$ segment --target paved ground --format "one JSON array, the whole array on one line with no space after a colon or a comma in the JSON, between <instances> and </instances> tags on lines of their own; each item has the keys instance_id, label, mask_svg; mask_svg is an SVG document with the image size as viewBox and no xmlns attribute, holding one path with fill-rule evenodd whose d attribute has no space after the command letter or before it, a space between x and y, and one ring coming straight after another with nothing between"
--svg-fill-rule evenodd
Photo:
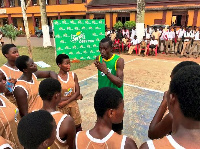
<instances>
[{"instance_id":1,"label":"paved ground","mask_svg":"<svg viewBox=\"0 0 200 149\"><path fill-rule=\"evenodd\" d=\"M42 47L43 45L43 38L33 37L31 37L31 45L34 47ZM17 36L16 41L12 42L16 45L19 46L27 46L27 42L26 37L18 37ZM5 43L6 45L6 43L10 43L10 40L9 39L4 37L3 39ZM52 37L51 40L52 45L54 45L54 42Z\"/></svg>"}]
</instances>

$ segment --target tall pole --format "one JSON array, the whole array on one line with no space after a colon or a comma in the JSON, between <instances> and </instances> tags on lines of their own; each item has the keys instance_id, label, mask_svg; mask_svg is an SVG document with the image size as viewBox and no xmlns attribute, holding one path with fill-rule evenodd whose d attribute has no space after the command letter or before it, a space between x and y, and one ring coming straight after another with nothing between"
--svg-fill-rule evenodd
<instances>
[{"instance_id":1,"label":"tall pole","mask_svg":"<svg viewBox=\"0 0 200 149\"><path fill-rule=\"evenodd\" d=\"M144 35L144 25L145 11L145 0L137 0L137 14L136 23L137 37L139 40L142 40Z\"/></svg>"}]
</instances>

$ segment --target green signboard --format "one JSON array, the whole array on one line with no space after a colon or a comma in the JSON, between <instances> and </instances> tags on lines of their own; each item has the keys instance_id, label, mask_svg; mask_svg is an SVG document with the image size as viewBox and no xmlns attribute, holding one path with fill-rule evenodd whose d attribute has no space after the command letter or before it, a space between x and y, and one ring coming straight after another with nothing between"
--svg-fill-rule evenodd
<instances>
[{"instance_id":1,"label":"green signboard","mask_svg":"<svg viewBox=\"0 0 200 149\"><path fill-rule=\"evenodd\" d=\"M54 23L54 31L57 55L65 53L65 54L69 55L70 59L88 60L92 60L96 58L100 53L99 52L99 41L105 37L105 20L100 20L76 19L70 20L72 19L65 19L63 20L54 20L53 25Z\"/></svg>"}]
</instances>

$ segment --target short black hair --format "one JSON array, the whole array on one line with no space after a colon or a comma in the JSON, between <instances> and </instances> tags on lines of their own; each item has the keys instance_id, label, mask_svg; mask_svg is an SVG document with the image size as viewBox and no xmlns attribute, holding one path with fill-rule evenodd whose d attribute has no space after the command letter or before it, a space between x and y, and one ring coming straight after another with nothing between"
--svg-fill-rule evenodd
<instances>
[{"instance_id":1,"label":"short black hair","mask_svg":"<svg viewBox=\"0 0 200 149\"><path fill-rule=\"evenodd\" d=\"M20 143L27 149L37 149L41 143L45 141L46 139L50 138L53 130L53 122L54 120L52 116L49 112L42 110L38 111L37 111L30 113L22 118L19 123L18 126L17 132Z\"/></svg>"},{"instance_id":2,"label":"short black hair","mask_svg":"<svg viewBox=\"0 0 200 149\"><path fill-rule=\"evenodd\" d=\"M200 66L192 65L190 66L186 66L182 68L175 74L170 83L170 85L169 92L174 94L177 96L180 106L180 108L184 116L188 118L192 119L196 121L200 121L200 78Z\"/></svg>"},{"instance_id":3,"label":"short black hair","mask_svg":"<svg viewBox=\"0 0 200 149\"><path fill-rule=\"evenodd\" d=\"M27 61L28 63L29 57L25 55L21 55L23 56L20 56L16 59L15 63L17 68L21 71L23 72L24 71L22 70L27 68L27 63L26 65Z\"/></svg>"},{"instance_id":4,"label":"short black hair","mask_svg":"<svg viewBox=\"0 0 200 149\"><path fill-rule=\"evenodd\" d=\"M46 100L51 101L54 94L58 92L61 92L61 85L59 81L55 79L51 78L46 78L48 79L44 79L43 82L42 80L39 86L39 94L42 99L42 100Z\"/></svg>"},{"instance_id":5,"label":"short black hair","mask_svg":"<svg viewBox=\"0 0 200 149\"><path fill-rule=\"evenodd\" d=\"M56 57L56 61L57 65L62 64L63 60L65 59L69 59L69 56L65 54L60 54Z\"/></svg>"},{"instance_id":6,"label":"short black hair","mask_svg":"<svg viewBox=\"0 0 200 149\"><path fill-rule=\"evenodd\" d=\"M101 117L102 118L107 110L110 109L116 109L120 106L119 105L123 100L122 94L118 90L113 88L106 87L104 88L98 89L95 95L94 100L94 106L97 116L97 117Z\"/></svg>"},{"instance_id":7,"label":"short black hair","mask_svg":"<svg viewBox=\"0 0 200 149\"><path fill-rule=\"evenodd\" d=\"M5 44L2 48L2 53L5 57L5 54L8 54L10 49L10 48L15 47L17 47L13 44Z\"/></svg>"},{"instance_id":8,"label":"short black hair","mask_svg":"<svg viewBox=\"0 0 200 149\"><path fill-rule=\"evenodd\" d=\"M180 63L175 66L172 71L171 75L175 75L180 69L186 66L195 65L199 65L199 64L193 61L184 61Z\"/></svg>"},{"instance_id":9,"label":"short black hair","mask_svg":"<svg viewBox=\"0 0 200 149\"><path fill-rule=\"evenodd\" d=\"M100 43L104 43L108 42L110 47L112 47L113 43L111 39L107 37L105 38L103 38L100 42Z\"/></svg>"}]
</instances>

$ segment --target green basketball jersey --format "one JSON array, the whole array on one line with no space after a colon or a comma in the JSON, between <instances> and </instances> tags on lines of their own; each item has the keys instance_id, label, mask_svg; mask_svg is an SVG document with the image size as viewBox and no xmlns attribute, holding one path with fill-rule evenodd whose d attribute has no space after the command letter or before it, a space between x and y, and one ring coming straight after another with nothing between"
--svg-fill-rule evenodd
<instances>
[{"instance_id":1,"label":"green basketball jersey","mask_svg":"<svg viewBox=\"0 0 200 149\"><path fill-rule=\"evenodd\" d=\"M112 83L104 73L98 70L98 87L99 89L105 87L109 87L114 88L120 91L122 95L123 97L124 95L123 88L123 84L122 87L118 88L114 83ZM120 56L113 54L113 55L109 60L105 60L104 58L104 61L106 64L108 71L115 76L116 76L116 71L117 67L116 69L117 62L120 57ZM99 59L99 60L102 64L102 58L100 54Z\"/></svg>"}]
</instances>

